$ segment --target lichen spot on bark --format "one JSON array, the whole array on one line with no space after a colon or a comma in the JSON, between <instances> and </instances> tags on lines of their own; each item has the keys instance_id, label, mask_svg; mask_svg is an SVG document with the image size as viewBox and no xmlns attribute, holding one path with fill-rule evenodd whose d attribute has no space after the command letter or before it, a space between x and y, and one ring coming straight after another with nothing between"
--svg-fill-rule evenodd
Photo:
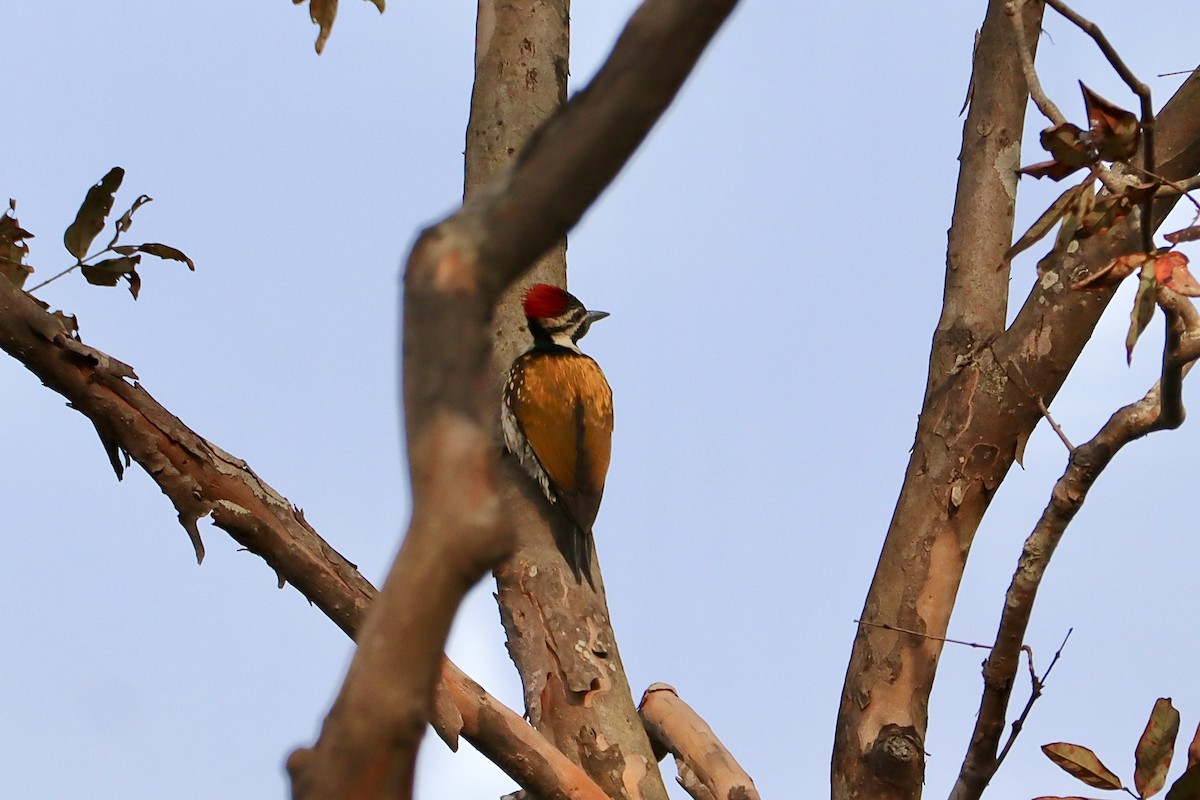
<instances>
[{"instance_id":1,"label":"lichen spot on bark","mask_svg":"<svg viewBox=\"0 0 1200 800\"><path fill-rule=\"evenodd\" d=\"M1018 175L1017 170L1020 164L1020 146L1018 142L1010 142L999 150L993 165L998 175L1002 185L1008 195L1011 202L1015 205L1016 199Z\"/></svg>"}]
</instances>

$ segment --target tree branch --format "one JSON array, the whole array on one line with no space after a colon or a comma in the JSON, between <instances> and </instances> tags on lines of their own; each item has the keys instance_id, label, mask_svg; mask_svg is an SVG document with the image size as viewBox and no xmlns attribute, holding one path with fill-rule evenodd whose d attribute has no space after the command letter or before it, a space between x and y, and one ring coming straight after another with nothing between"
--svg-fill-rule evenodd
<instances>
[{"instance_id":1,"label":"tree branch","mask_svg":"<svg viewBox=\"0 0 1200 800\"><path fill-rule=\"evenodd\" d=\"M637 708L657 752L674 754L679 773L678 781L695 800L759 800L760 796L751 779L705 721L679 696L674 688L664 683L656 683L647 688Z\"/></svg>"},{"instance_id":2,"label":"tree branch","mask_svg":"<svg viewBox=\"0 0 1200 800\"><path fill-rule=\"evenodd\" d=\"M982 201L968 196L986 185L988 160L976 167L975 154L994 138L1018 147L1019 114L1026 102L1023 77L1011 41L1011 28L999 0L992 0L975 65L976 89L964 134L958 196L948 252L946 301L934 340L926 395L908 468L862 618L944 637L974 535L995 491L1011 466L1020 442L1043 417L1032 397L1050 405L1112 296L1112 290L1080 292L1069 288L1077 279L1121 254L1139 250L1139 230L1126 222L1103 236L1093 236L1039 278L1010 328L989 340L976 332L984 329L956 323L961 295L951 288L977 281L986 286L995 275L1011 236L1011 211L997 195L991 207L959 215ZM834 799L867 796L884 800L916 798L920 795L929 688L934 681L941 644L935 639L918 639L866 626L858 631L842 697L833 764ZM1200 78L1193 74L1158 115L1156 143L1161 173L1168 180L1186 179L1200 171ZM1168 200L1154 203L1154 225L1171 209ZM970 262L956 261L960 251L970 252ZM1020 387L1009 377L1015 373L1023 377ZM982 168L984 177L974 176L969 170ZM989 310L995 298L980 301ZM997 227L1009 224L1007 236Z\"/></svg>"},{"instance_id":3,"label":"tree branch","mask_svg":"<svg viewBox=\"0 0 1200 800\"><path fill-rule=\"evenodd\" d=\"M413 487L413 518L399 555L360 636L360 645L314 750L292 773L297 798L409 798L419 737L430 712L441 649L462 596L483 573L511 555L514 539L498 495L493 431L496 425L489 327L493 309L502 293L538 256L562 237L617 173L673 98L736 0L647 0L632 18L596 79L533 137L518 159L452 216L422 233L407 263L404 300L404 372L406 427Z\"/></svg>"},{"instance_id":4,"label":"tree branch","mask_svg":"<svg viewBox=\"0 0 1200 800\"><path fill-rule=\"evenodd\" d=\"M1180 346L1185 337L1194 342L1200 335L1200 315L1189 300L1165 288L1159 290L1160 303L1166 316L1167 338L1164 347L1162 377L1141 400L1119 409L1090 441L1072 450L1067 469L1054 487L1049 504L1026 541L1005 600L995 643L983 667L984 688L976 724L958 779L950 796L952 800L977 800L1001 763L996 754L1005 725L1005 716L1020 659L1020 654L1036 596L1049 561L1072 519L1083 504L1092 485L1119 450L1127 444L1154 431L1177 428L1183 421L1182 376L1192 362L1179 358Z\"/></svg>"},{"instance_id":5,"label":"tree branch","mask_svg":"<svg viewBox=\"0 0 1200 800\"><path fill-rule=\"evenodd\" d=\"M199 542L198 520L210 514L214 524L273 568L281 582L289 582L353 639L377 592L374 587L306 523L302 513L255 474L250 466L199 436L163 407L137 382L132 368L68 335L61 322L25 293L0 278L0 348L20 362L91 421L118 464L126 454L140 465L174 504L192 542ZM524 788L544 798L559 797L563 787L575 787L579 797L603 798L605 793L518 714L500 703L445 658L437 691L437 710L430 723L454 750L460 734Z\"/></svg>"},{"instance_id":6,"label":"tree branch","mask_svg":"<svg viewBox=\"0 0 1200 800\"><path fill-rule=\"evenodd\" d=\"M933 338L924 402L914 450L861 619L944 637L973 527L999 477L991 475L998 445L987 451L977 439L960 439L958 432L970 418L962 391L974 391L978 374L973 365L983 348L1003 331L1007 310L1010 266L1003 257L1011 245L1021 141L1028 92L1005 0L991 0L977 43L972 70L974 90L962 133L961 164L947 249L943 308ZM942 642L863 624L858 630L843 687L832 762L833 797L837 800L859 797L902 800L919 796L924 774L923 744L927 722L927 699ZM1022 21L1028 40L1040 29L1041 5L1026 6Z\"/></svg>"}]
</instances>

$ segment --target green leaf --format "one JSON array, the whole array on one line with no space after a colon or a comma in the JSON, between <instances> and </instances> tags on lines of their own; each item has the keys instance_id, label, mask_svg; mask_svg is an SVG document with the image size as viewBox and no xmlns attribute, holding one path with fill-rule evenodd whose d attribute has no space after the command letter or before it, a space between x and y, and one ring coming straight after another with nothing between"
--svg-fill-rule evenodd
<instances>
[{"instance_id":1,"label":"green leaf","mask_svg":"<svg viewBox=\"0 0 1200 800\"><path fill-rule=\"evenodd\" d=\"M1093 788L1116 790L1123 788L1119 778L1101 763L1093 751L1083 746L1060 742L1043 745L1041 749L1058 766Z\"/></svg>"},{"instance_id":2,"label":"green leaf","mask_svg":"<svg viewBox=\"0 0 1200 800\"><path fill-rule=\"evenodd\" d=\"M82 260L86 255L91 243L104 227L106 219L112 208L115 194L120 186L124 176L124 169L115 166L95 185L89 189L81 205L73 222L64 233L64 244L69 253L78 260Z\"/></svg>"},{"instance_id":3,"label":"green leaf","mask_svg":"<svg viewBox=\"0 0 1200 800\"><path fill-rule=\"evenodd\" d=\"M1145 729L1135 749L1135 762L1134 785L1141 798L1148 798L1158 793L1163 788L1173 756L1174 746L1180 727L1180 714L1173 707L1169 698L1159 698L1155 703Z\"/></svg>"},{"instance_id":4,"label":"green leaf","mask_svg":"<svg viewBox=\"0 0 1200 800\"><path fill-rule=\"evenodd\" d=\"M1156 299L1157 281L1155 277L1154 261L1152 257L1142 266L1138 289L1131 314L1131 322L1126 341L1127 357L1127 363L1131 363L1133 349L1138 339L1149 324L1153 316L1156 305Z\"/></svg>"}]
</instances>

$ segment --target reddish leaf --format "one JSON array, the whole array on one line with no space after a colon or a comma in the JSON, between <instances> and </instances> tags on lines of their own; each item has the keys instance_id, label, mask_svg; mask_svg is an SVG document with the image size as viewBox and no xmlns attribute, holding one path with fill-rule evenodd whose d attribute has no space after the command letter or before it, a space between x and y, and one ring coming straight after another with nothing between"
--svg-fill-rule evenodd
<instances>
[{"instance_id":1,"label":"reddish leaf","mask_svg":"<svg viewBox=\"0 0 1200 800\"><path fill-rule=\"evenodd\" d=\"M1143 265L1137 293L1131 315L1131 322L1126 341L1127 355L1127 363L1131 363L1133 349L1138 339L1153 317L1154 310L1156 306L1156 297L1157 283L1153 267L1154 259L1149 259Z\"/></svg>"},{"instance_id":2,"label":"reddish leaf","mask_svg":"<svg viewBox=\"0 0 1200 800\"><path fill-rule=\"evenodd\" d=\"M1164 238L1173 244L1194 241L1200 238L1200 225L1188 227L1171 233L1164 234Z\"/></svg>"},{"instance_id":3,"label":"reddish leaf","mask_svg":"<svg viewBox=\"0 0 1200 800\"><path fill-rule=\"evenodd\" d=\"M1115 285L1134 272L1147 260L1148 256L1144 253L1139 252L1118 257L1110 261L1105 266L1071 285L1072 289L1100 288Z\"/></svg>"},{"instance_id":4,"label":"reddish leaf","mask_svg":"<svg viewBox=\"0 0 1200 800\"><path fill-rule=\"evenodd\" d=\"M1113 790L1122 789L1122 784L1118 777L1102 764L1093 751L1083 746L1060 742L1043 745L1042 750L1055 764L1093 788Z\"/></svg>"},{"instance_id":5,"label":"reddish leaf","mask_svg":"<svg viewBox=\"0 0 1200 800\"><path fill-rule=\"evenodd\" d=\"M89 189L73 223L68 227L64 234L64 244L69 253L79 260L84 258L92 242L104 227L106 219L113 206L114 196L124 177L124 169L115 166L95 185Z\"/></svg>"},{"instance_id":6,"label":"reddish leaf","mask_svg":"<svg viewBox=\"0 0 1200 800\"><path fill-rule=\"evenodd\" d=\"M1140 125L1136 115L1115 105L1096 94L1080 81L1090 126L1091 142L1099 159L1111 161L1125 161L1136 153L1140 136Z\"/></svg>"},{"instance_id":7,"label":"reddish leaf","mask_svg":"<svg viewBox=\"0 0 1200 800\"><path fill-rule=\"evenodd\" d=\"M1188 259L1184 254L1176 251L1171 251L1159 255L1155 261L1155 273L1157 281L1164 286L1180 294L1192 297L1200 296L1200 284L1190 272L1188 268Z\"/></svg>"},{"instance_id":8,"label":"reddish leaf","mask_svg":"<svg viewBox=\"0 0 1200 800\"><path fill-rule=\"evenodd\" d=\"M1188 260L1182 253L1171 251L1157 256L1154 260L1155 276L1158 281L1164 284L1170 280L1175 269L1181 266L1186 267Z\"/></svg>"},{"instance_id":9,"label":"reddish leaf","mask_svg":"<svg viewBox=\"0 0 1200 800\"><path fill-rule=\"evenodd\" d=\"M1138 794L1144 799L1155 795L1163 788L1174 753L1174 745L1180 727L1180 714L1173 707L1169 698L1159 698L1155 703L1145 729L1136 746L1134 782Z\"/></svg>"}]
</instances>

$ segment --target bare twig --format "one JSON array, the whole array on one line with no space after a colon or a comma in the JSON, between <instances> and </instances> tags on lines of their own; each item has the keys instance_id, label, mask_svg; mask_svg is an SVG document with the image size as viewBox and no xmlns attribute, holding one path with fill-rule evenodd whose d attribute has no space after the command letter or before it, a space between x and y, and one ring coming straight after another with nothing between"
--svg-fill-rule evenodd
<instances>
[{"instance_id":1,"label":"bare twig","mask_svg":"<svg viewBox=\"0 0 1200 800\"><path fill-rule=\"evenodd\" d=\"M679 783L697 800L759 800L760 796L751 779L705 721L679 696L674 688L664 683L656 683L647 688L638 706L638 710L657 752L669 752L674 755L679 771Z\"/></svg>"},{"instance_id":2,"label":"bare twig","mask_svg":"<svg viewBox=\"0 0 1200 800\"><path fill-rule=\"evenodd\" d=\"M1042 113L1055 125L1061 125L1067 122L1066 118L1054 103L1049 98L1042 87L1034 66L1032 50L1030 49L1024 28L1022 10L1027 0L1009 0L1004 10L1012 22L1013 30L1017 43L1017 50L1029 95Z\"/></svg>"},{"instance_id":3,"label":"bare twig","mask_svg":"<svg viewBox=\"0 0 1200 800\"><path fill-rule=\"evenodd\" d=\"M1074 449L1074 447L1065 433L1053 417L1041 397L1035 396L1034 399L1038 408L1053 430L1068 450L1068 452Z\"/></svg>"},{"instance_id":4,"label":"bare twig","mask_svg":"<svg viewBox=\"0 0 1200 800\"><path fill-rule=\"evenodd\" d=\"M1052 670L1057 663L1074 628L1067 631L1067 633L1059 647L1056 651L1045 673L1039 679L1034 669L1032 648L1027 645L1022 646L1028 657L1028 665L1031 683L1031 692L1024 708L1016 720L1012 722L1010 734L996 759L996 769L1001 765L1014 744L1030 713L1034 704L1042 694L1047 680Z\"/></svg>"},{"instance_id":5,"label":"bare twig","mask_svg":"<svg viewBox=\"0 0 1200 800\"><path fill-rule=\"evenodd\" d=\"M974 648L990 650L992 645L987 645L944 637L936 636L896 626L886 623L879 623L860 620L853 620L856 624L878 628L921 637L932 640Z\"/></svg>"}]
</instances>

